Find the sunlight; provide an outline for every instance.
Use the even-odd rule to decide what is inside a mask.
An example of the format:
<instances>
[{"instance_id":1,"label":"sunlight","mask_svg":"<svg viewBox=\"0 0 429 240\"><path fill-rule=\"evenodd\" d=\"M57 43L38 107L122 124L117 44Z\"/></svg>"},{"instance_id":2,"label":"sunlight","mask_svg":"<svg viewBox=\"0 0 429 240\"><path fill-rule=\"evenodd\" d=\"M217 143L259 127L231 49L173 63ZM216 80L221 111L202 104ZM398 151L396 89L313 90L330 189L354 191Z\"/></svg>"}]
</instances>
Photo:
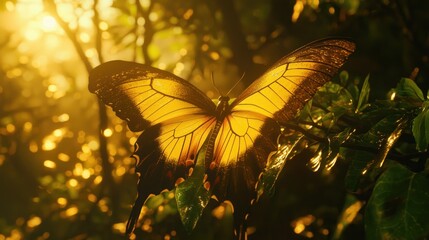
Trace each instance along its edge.
<instances>
[{"instance_id":1,"label":"sunlight","mask_svg":"<svg viewBox=\"0 0 429 240\"><path fill-rule=\"evenodd\" d=\"M70 217L76 215L79 211L77 207L75 206L68 208L64 213L64 214L66 217Z\"/></svg>"},{"instance_id":2,"label":"sunlight","mask_svg":"<svg viewBox=\"0 0 429 240\"><path fill-rule=\"evenodd\" d=\"M111 137L113 133L112 129L108 128L107 128L103 131L103 135L106 137Z\"/></svg>"},{"instance_id":3,"label":"sunlight","mask_svg":"<svg viewBox=\"0 0 429 240\"><path fill-rule=\"evenodd\" d=\"M45 160L43 164L46 168L52 169L56 168L56 163L51 160Z\"/></svg>"},{"instance_id":4,"label":"sunlight","mask_svg":"<svg viewBox=\"0 0 429 240\"><path fill-rule=\"evenodd\" d=\"M50 151L56 148L57 144L55 143L53 139L49 138L45 138L43 141L42 148L45 151Z\"/></svg>"},{"instance_id":5,"label":"sunlight","mask_svg":"<svg viewBox=\"0 0 429 240\"><path fill-rule=\"evenodd\" d=\"M46 32L51 32L60 30L58 25L56 21L52 16L48 15L44 16L43 16L41 20L41 29Z\"/></svg>"},{"instance_id":6,"label":"sunlight","mask_svg":"<svg viewBox=\"0 0 429 240\"><path fill-rule=\"evenodd\" d=\"M27 221L27 226L30 228L34 228L38 226L42 223L42 219L41 218L37 216L34 216Z\"/></svg>"},{"instance_id":7,"label":"sunlight","mask_svg":"<svg viewBox=\"0 0 429 240\"><path fill-rule=\"evenodd\" d=\"M75 179L73 178L68 181L68 185L71 187L77 187L78 185L78 181Z\"/></svg>"},{"instance_id":8,"label":"sunlight","mask_svg":"<svg viewBox=\"0 0 429 240\"><path fill-rule=\"evenodd\" d=\"M58 199L57 197L57 202L59 206L60 204L60 207L64 207L68 204L68 200L67 199L63 197L59 197Z\"/></svg>"},{"instance_id":9,"label":"sunlight","mask_svg":"<svg viewBox=\"0 0 429 240\"><path fill-rule=\"evenodd\" d=\"M313 172L317 172L320 168L321 167L322 155L322 150L321 150L313 157L312 157L308 163L308 164Z\"/></svg>"},{"instance_id":10,"label":"sunlight","mask_svg":"<svg viewBox=\"0 0 429 240\"><path fill-rule=\"evenodd\" d=\"M123 234L124 232L125 234L126 228L126 224L124 223L117 223L113 224L112 228L117 231Z\"/></svg>"}]
</instances>

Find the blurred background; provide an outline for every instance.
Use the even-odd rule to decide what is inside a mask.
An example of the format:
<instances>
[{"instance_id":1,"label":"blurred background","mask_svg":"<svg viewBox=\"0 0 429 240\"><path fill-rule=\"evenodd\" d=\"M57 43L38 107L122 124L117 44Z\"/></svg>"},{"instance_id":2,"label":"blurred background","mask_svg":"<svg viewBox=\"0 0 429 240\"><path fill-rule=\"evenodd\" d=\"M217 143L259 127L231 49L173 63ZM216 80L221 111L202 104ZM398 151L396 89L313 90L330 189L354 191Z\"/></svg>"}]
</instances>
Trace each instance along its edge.
<instances>
[{"instance_id":1,"label":"blurred background","mask_svg":"<svg viewBox=\"0 0 429 240\"><path fill-rule=\"evenodd\" d=\"M429 2L413 0L290 0L211 0L205 1L155 0L0 0L0 239L123 239L126 223L136 192L136 176L133 169L135 161L130 157L137 134L129 131L125 123L115 116L110 109L105 109L87 89L89 70L103 62L118 59L141 62L169 71L190 81L212 98L219 97L211 82L211 72L220 89L228 89L245 73L244 80L231 96L235 96L275 61L295 49L317 39L334 36L348 37L357 43L357 49L343 69L358 82L370 73L371 99L384 99L390 88L395 86L401 77L409 76L415 67L421 69L415 82L426 91L429 86ZM250 222L253 230L248 239L330 239L337 228L337 222L345 201L344 177L347 163L340 160L329 174L313 172L306 166L307 160L289 162L277 184L277 193L255 205ZM152 226L149 221L145 230L147 239L175 239L177 232L160 224ZM359 213L343 234L344 239L363 239L362 217Z\"/></svg>"}]
</instances>

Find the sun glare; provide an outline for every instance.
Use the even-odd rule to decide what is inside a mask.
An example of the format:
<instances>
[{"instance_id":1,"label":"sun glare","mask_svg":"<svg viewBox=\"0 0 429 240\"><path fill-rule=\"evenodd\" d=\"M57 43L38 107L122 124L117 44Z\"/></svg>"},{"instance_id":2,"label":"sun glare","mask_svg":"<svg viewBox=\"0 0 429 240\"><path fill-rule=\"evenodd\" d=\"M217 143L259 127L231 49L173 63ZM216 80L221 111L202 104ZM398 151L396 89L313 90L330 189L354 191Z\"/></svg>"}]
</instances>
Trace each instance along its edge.
<instances>
[{"instance_id":1,"label":"sun glare","mask_svg":"<svg viewBox=\"0 0 429 240\"><path fill-rule=\"evenodd\" d=\"M52 16L48 15L47 15L43 17L42 16L41 22L41 26L42 30L46 31L47 32L51 32L57 30L58 26L56 21Z\"/></svg>"}]
</instances>

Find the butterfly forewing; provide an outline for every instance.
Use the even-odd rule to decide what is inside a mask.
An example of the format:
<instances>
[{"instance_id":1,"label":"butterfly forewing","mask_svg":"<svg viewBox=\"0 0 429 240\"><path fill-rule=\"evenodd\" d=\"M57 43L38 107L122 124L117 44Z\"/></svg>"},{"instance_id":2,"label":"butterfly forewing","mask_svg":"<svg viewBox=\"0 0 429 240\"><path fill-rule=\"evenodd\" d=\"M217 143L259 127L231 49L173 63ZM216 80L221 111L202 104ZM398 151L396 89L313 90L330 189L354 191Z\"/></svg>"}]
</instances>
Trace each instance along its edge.
<instances>
[{"instance_id":1,"label":"butterfly forewing","mask_svg":"<svg viewBox=\"0 0 429 240\"><path fill-rule=\"evenodd\" d=\"M97 94L104 103L112 107L118 116L127 121L129 128L133 131L141 131L151 126L185 116L214 116L215 106L213 102L202 92L188 82L170 73L145 65L131 62L119 61L113 61L102 64L91 72L89 82L89 90Z\"/></svg>"},{"instance_id":2,"label":"butterfly forewing","mask_svg":"<svg viewBox=\"0 0 429 240\"><path fill-rule=\"evenodd\" d=\"M326 39L311 43L299 49L284 57L277 62L258 79L251 84L232 104L232 112L255 112L276 120L282 122L286 121L294 117L296 113L305 103L308 99L312 97L319 87L331 79L338 70L345 62L347 58L355 49L355 43L342 39Z\"/></svg>"}]
</instances>

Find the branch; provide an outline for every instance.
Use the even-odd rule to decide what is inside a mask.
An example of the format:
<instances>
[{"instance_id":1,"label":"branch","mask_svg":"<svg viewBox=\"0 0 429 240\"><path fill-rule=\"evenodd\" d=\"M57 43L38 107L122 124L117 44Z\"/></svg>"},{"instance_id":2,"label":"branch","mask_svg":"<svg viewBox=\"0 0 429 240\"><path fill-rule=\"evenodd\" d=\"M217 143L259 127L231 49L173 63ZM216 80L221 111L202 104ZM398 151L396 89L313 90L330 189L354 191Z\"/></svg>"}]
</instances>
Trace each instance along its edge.
<instances>
[{"instance_id":1,"label":"branch","mask_svg":"<svg viewBox=\"0 0 429 240\"><path fill-rule=\"evenodd\" d=\"M98 54L98 58L100 63L103 63L104 61L102 51L102 32L99 26L100 21L99 17L99 13L97 9L97 7L99 0L94 0L93 8L94 14L93 20L95 31L95 38L96 50Z\"/></svg>"},{"instance_id":2,"label":"branch","mask_svg":"<svg viewBox=\"0 0 429 240\"><path fill-rule=\"evenodd\" d=\"M153 5L151 1L150 4L147 10L145 11L142 6L139 0L136 0L137 11L138 15L140 15L144 18L145 22L144 27L144 39L142 47L142 54L144 59L144 63L148 65L152 65L152 61L150 58L148 51L149 44L151 43L154 35L154 29L151 20L149 19L149 15L153 8Z\"/></svg>"},{"instance_id":3,"label":"branch","mask_svg":"<svg viewBox=\"0 0 429 240\"><path fill-rule=\"evenodd\" d=\"M61 27L68 37L72 42L82 62L83 62L88 73L92 70L92 66L85 54L83 49L76 36L75 32L72 31L69 27L67 23L60 17L55 4L53 0L45 0L43 1L45 10L46 10L54 17L57 22Z\"/></svg>"}]
</instances>

